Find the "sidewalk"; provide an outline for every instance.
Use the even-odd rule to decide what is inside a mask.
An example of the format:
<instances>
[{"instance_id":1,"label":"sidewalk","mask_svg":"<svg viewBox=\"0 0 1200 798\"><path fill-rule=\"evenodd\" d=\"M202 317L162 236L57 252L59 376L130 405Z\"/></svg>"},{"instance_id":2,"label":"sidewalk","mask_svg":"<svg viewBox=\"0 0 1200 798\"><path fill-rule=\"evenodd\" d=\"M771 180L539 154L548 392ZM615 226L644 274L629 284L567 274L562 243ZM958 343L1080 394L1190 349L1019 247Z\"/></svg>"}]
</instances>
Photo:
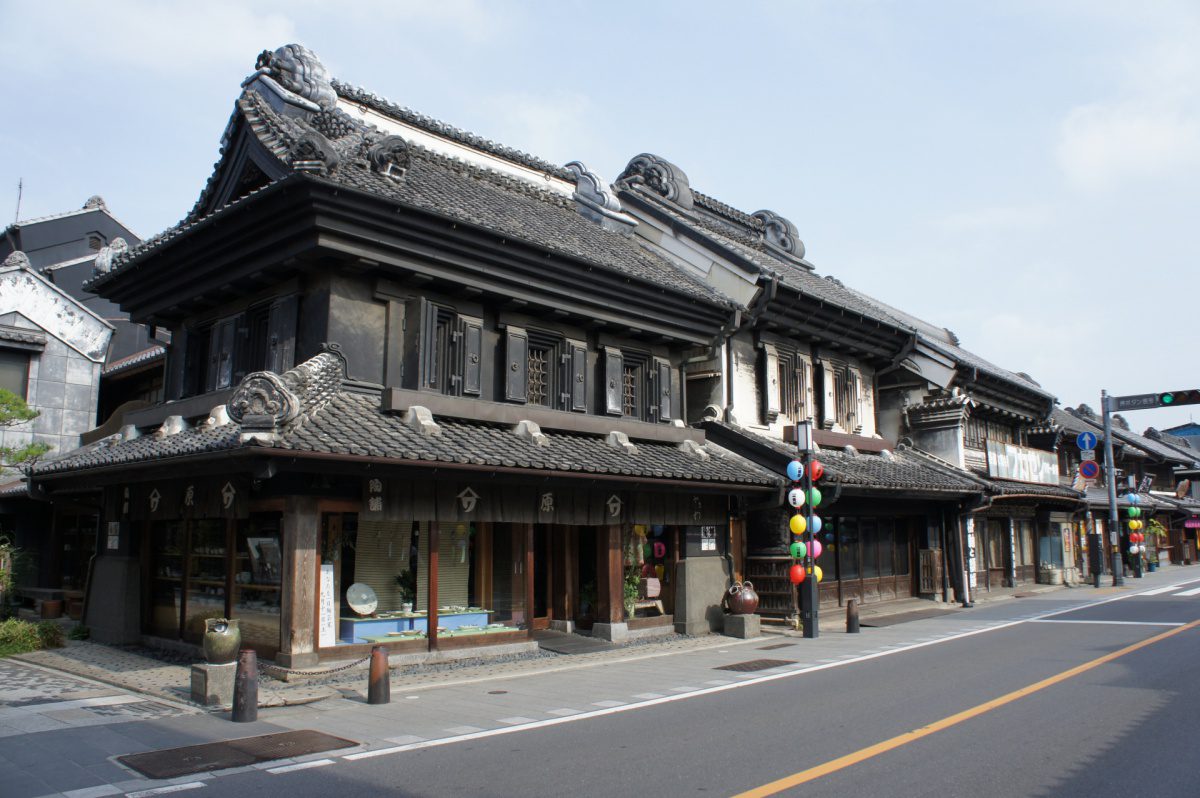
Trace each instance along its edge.
<instances>
[{"instance_id":1,"label":"sidewalk","mask_svg":"<svg viewBox=\"0 0 1200 798\"><path fill-rule=\"evenodd\" d=\"M472 739L645 707L719 691L734 690L757 681L837 665L1004 625L1060 607L1055 591L1081 601L1200 578L1200 569L1171 568L1118 587L1067 589L1060 586L1027 586L980 596L980 603L994 606L1002 600L1036 593L1040 599L1005 613L976 613L953 604L940 606L935 617L865 628L858 634L847 634L840 614L826 611L818 639L803 639L797 631L769 629L758 639L738 640L717 636L685 637L575 656L554 656L419 672L393 671L389 705L366 705L366 666L320 684L334 696L312 704L263 709L256 724L231 724L221 712L199 712L190 716L120 725L120 754L290 730L315 729L355 741L359 746L332 754L313 754L292 760L274 760L254 767L273 769L329 758L374 756L466 738ZM187 686L188 667L166 664L128 652L85 643L20 657L65 672L88 671L107 683L176 701ZM38 750L70 749L60 737L88 733L87 728L8 740L29 741L16 765L23 776L54 781L54 762ZM103 795L164 785L123 770L118 778L104 769L106 782L78 795ZM863 615L879 621L930 608L930 603L902 601ZM172 780L176 783L204 782L236 771L220 771Z\"/></svg>"}]
</instances>

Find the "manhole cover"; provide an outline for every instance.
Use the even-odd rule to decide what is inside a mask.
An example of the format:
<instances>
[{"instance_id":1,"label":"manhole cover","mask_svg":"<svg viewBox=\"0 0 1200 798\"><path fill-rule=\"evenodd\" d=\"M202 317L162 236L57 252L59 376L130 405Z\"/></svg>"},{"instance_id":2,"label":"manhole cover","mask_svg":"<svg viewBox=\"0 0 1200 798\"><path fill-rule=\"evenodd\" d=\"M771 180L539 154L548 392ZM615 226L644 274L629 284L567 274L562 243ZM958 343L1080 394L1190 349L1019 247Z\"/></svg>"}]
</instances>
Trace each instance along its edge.
<instances>
[{"instance_id":1,"label":"manhole cover","mask_svg":"<svg viewBox=\"0 0 1200 798\"><path fill-rule=\"evenodd\" d=\"M779 643L760 647L756 650L775 650L793 646L796 644L788 642L789 643Z\"/></svg>"},{"instance_id":2,"label":"manhole cover","mask_svg":"<svg viewBox=\"0 0 1200 798\"><path fill-rule=\"evenodd\" d=\"M121 756L119 761L152 779L166 779L203 772L250 765L255 763L356 746L356 742L311 730L300 730Z\"/></svg>"},{"instance_id":3,"label":"manhole cover","mask_svg":"<svg viewBox=\"0 0 1200 798\"><path fill-rule=\"evenodd\" d=\"M748 672L759 671L790 664L794 664L795 661L789 660L763 659L758 659L714 668L718 670L725 670L743 672Z\"/></svg>"}]
</instances>

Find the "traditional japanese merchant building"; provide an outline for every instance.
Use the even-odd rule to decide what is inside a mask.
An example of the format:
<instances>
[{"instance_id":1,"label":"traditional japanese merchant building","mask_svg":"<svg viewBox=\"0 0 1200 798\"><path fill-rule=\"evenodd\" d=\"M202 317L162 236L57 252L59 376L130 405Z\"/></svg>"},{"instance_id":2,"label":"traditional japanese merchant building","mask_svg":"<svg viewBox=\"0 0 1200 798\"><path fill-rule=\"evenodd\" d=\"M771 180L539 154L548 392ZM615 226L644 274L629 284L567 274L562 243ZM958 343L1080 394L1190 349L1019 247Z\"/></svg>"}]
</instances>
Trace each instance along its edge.
<instances>
[{"instance_id":1,"label":"traditional japanese merchant building","mask_svg":"<svg viewBox=\"0 0 1200 798\"><path fill-rule=\"evenodd\" d=\"M682 424L689 396L681 367L694 352L710 349L743 307L643 246L631 233L637 223L581 163L558 167L440 123L332 79L307 49L291 44L260 56L224 133L220 160L194 208L179 225L103 263L89 286L143 322L170 330L164 403L124 414L118 431L66 458L41 464L36 483L51 498L91 494L103 500L104 547L96 562L86 623L101 640L199 640L207 617L239 618L244 642L290 667L357 653L368 643L387 642L397 653L528 641L535 628L584 626L609 639L675 628L692 633L716 628L747 508L778 496L784 480Z\"/></svg>"},{"instance_id":2,"label":"traditional japanese merchant building","mask_svg":"<svg viewBox=\"0 0 1200 798\"><path fill-rule=\"evenodd\" d=\"M797 453L786 437L788 427L812 418L821 461L826 465L824 500L816 512L824 519L821 600L830 605L853 600L872 602L915 596L948 598L961 574L944 556L948 549L961 559L955 533L962 508L978 501L985 488L965 471L929 464L879 431L877 388L881 375L897 370L913 344L913 330L834 280L816 275L793 223L771 211L745 213L694 189L679 166L649 153L634 157L614 185L625 209L642 222L635 231L651 248L676 262L683 273L696 276L747 308L722 341L706 350L698 350L686 361L688 420L699 424L712 439L778 474ZM791 508L773 496L750 513L745 573L761 595L760 613L788 618L796 612L795 593L788 579Z\"/></svg>"}]
</instances>

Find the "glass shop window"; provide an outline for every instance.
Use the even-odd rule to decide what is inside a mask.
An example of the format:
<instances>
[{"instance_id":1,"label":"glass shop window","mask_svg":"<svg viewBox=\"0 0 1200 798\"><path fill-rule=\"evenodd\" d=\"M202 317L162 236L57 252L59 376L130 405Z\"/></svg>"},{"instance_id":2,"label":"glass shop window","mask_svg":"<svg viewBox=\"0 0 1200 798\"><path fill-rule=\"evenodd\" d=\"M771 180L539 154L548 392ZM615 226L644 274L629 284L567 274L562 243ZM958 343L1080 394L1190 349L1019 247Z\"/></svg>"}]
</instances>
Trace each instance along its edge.
<instances>
[{"instance_id":1,"label":"glass shop window","mask_svg":"<svg viewBox=\"0 0 1200 798\"><path fill-rule=\"evenodd\" d=\"M191 642L200 642L206 629L205 620L212 618L227 618L226 609L227 565L226 522L222 519L192 520L189 538L187 580L185 595L183 638Z\"/></svg>"},{"instance_id":2,"label":"glass shop window","mask_svg":"<svg viewBox=\"0 0 1200 798\"><path fill-rule=\"evenodd\" d=\"M859 579L861 575L860 558L860 543L858 519L853 517L840 517L837 525L838 541L838 550L841 580Z\"/></svg>"},{"instance_id":3,"label":"glass shop window","mask_svg":"<svg viewBox=\"0 0 1200 798\"><path fill-rule=\"evenodd\" d=\"M152 634L173 639L177 638L179 634L183 596L182 592L184 572L186 535L183 521L160 521L153 523L150 532L150 551L151 567L150 571L148 631Z\"/></svg>"},{"instance_id":4,"label":"glass shop window","mask_svg":"<svg viewBox=\"0 0 1200 798\"><path fill-rule=\"evenodd\" d=\"M280 514L276 513L255 514L238 523L234 561L232 604L232 617L238 618L242 644L272 654L279 648L282 575L282 546L280 530Z\"/></svg>"}]
</instances>

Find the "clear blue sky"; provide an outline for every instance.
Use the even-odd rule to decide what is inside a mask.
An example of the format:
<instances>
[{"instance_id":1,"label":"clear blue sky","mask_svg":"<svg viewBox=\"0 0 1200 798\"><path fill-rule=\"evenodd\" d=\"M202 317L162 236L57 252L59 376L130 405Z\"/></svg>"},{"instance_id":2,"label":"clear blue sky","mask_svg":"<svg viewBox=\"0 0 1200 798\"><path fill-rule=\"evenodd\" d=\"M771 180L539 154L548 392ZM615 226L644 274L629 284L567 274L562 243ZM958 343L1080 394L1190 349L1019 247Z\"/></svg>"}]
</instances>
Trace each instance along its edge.
<instances>
[{"instance_id":1,"label":"clear blue sky","mask_svg":"<svg viewBox=\"0 0 1200 798\"><path fill-rule=\"evenodd\" d=\"M348 10L312 0L284 3L0 2L0 79L7 102L0 134L0 221L13 220L18 178L24 178L23 219L79 207L90 194L102 194L115 214L146 237L184 216L204 185L240 84L260 51L296 40L314 49L335 76L439 119L559 163L578 158L610 180L641 151L657 152L685 169L695 188L747 211L770 208L794 220L818 270L956 332L968 348L1009 369L1028 372L1067 405L1097 404L1101 387L1120 394L1200 386L1194 313L1200 306L1200 274L1194 266L1200 174L1200 10L1196 3L1016 2L567 2L362 2ZM1200 406L1131 414L1134 428L1168 427L1200 416Z\"/></svg>"}]
</instances>

